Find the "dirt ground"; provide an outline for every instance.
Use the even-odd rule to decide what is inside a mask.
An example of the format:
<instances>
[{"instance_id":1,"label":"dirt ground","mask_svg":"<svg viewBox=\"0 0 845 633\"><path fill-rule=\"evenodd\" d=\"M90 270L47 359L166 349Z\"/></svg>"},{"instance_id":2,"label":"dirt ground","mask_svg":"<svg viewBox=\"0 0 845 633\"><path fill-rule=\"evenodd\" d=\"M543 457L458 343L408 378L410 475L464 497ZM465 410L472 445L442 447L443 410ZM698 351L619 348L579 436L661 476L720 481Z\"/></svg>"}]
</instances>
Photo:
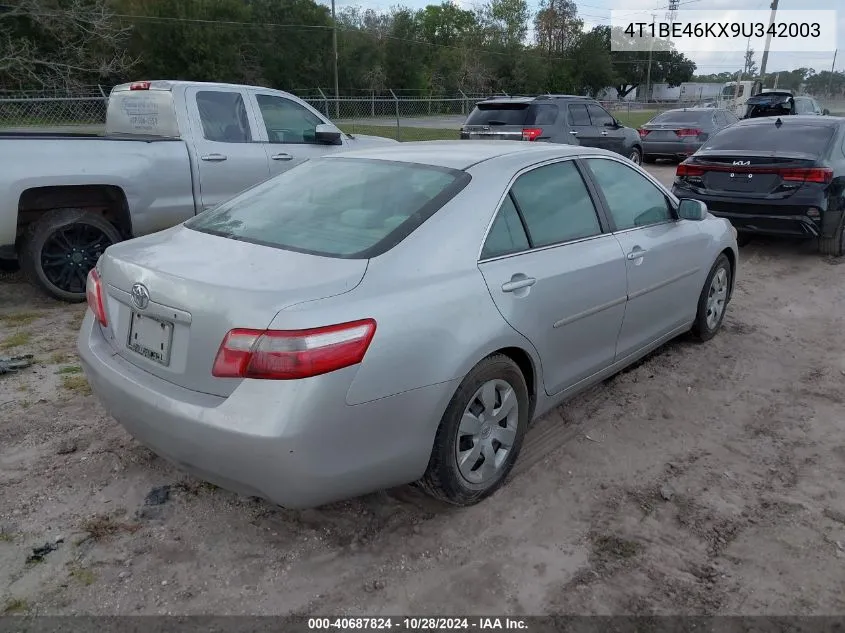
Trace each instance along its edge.
<instances>
[{"instance_id":1,"label":"dirt ground","mask_svg":"<svg viewBox=\"0 0 845 633\"><path fill-rule=\"evenodd\" d=\"M703 346L682 337L630 370L580 396L533 425L510 482L489 500L469 509L444 508L409 486L310 511L288 511L217 489L187 477L134 442L91 397L75 358L74 343L83 308L46 300L13 274L0 281L0 355L34 353L38 364L15 375L0 376L0 612L42 614L594 614L845 614L845 424L842 383L845 372L845 269L794 243L758 242L742 249L739 282L721 334ZM35 547L51 550L28 561ZM654 168L665 179L673 168Z\"/></svg>"}]
</instances>

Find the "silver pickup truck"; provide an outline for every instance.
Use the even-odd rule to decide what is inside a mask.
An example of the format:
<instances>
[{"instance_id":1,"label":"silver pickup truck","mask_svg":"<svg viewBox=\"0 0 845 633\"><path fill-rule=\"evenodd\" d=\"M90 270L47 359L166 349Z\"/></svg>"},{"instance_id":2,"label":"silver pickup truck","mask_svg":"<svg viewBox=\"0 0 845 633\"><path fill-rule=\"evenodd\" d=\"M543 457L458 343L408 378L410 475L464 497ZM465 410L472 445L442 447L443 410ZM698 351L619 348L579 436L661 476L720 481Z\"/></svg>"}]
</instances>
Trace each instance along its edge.
<instances>
[{"instance_id":1,"label":"silver pickup truck","mask_svg":"<svg viewBox=\"0 0 845 633\"><path fill-rule=\"evenodd\" d=\"M46 132L0 133L0 261L17 259L25 277L54 297L66 301L84 301L87 274L108 244L169 228L309 158L332 152L380 143L397 143L393 139L346 135L310 105L286 92L250 86L177 81L144 81L116 86L110 94L104 135L58 134Z\"/></svg>"}]
</instances>

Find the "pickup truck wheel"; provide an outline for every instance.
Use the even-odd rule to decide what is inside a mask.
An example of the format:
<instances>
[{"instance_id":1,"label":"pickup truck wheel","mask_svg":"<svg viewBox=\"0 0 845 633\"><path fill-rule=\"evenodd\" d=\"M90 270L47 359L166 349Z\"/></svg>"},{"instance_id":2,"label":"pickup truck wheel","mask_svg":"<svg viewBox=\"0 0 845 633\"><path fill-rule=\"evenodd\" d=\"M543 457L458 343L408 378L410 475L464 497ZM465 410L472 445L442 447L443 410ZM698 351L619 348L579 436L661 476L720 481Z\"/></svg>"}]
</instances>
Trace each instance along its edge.
<instances>
[{"instance_id":1,"label":"pickup truck wheel","mask_svg":"<svg viewBox=\"0 0 845 633\"><path fill-rule=\"evenodd\" d=\"M27 227L19 256L22 271L29 282L42 289L55 298L67 302L80 302L86 299L86 282L88 273L108 246L122 240L120 231L100 215L82 210L69 208L48 211Z\"/></svg>"}]
</instances>

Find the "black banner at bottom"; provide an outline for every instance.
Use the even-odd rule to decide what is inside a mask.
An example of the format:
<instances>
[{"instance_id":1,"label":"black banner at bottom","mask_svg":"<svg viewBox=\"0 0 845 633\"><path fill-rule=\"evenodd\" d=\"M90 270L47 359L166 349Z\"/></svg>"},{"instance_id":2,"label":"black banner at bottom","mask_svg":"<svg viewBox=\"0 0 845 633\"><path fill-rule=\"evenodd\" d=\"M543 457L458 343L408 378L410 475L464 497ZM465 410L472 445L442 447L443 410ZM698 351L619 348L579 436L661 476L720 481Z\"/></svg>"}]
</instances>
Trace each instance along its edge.
<instances>
[{"instance_id":1,"label":"black banner at bottom","mask_svg":"<svg viewBox=\"0 0 845 633\"><path fill-rule=\"evenodd\" d=\"M787 616L781 617L759 616L371 616L263 616L0 616L0 633L259 633L352 632L475 631L521 631L525 633L845 633L845 615L839 616Z\"/></svg>"}]
</instances>

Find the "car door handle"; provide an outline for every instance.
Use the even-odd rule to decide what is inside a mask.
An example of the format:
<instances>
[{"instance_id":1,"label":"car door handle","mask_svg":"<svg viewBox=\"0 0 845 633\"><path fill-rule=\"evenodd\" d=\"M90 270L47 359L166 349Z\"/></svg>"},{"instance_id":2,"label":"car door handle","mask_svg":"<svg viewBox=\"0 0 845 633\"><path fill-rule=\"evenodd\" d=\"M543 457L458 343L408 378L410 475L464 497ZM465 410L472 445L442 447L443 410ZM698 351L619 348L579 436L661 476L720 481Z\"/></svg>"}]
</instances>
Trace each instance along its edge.
<instances>
[{"instance_id":1,"label":"car door handle","mask_svg":"<svg viewBox=\"0 0 845 633\"><path fill-rule=\"evenodd\" d=\"M576 131L570 131L569 133L574 136L577 135L578 132Z\"/></svg>"},{"instance_id":2,"label":"car door handle","mask_svg":"<svg viewBox=\"0 0 845 633\"><path fill-rule=\"evenodd\" d=\"M280 153L271 156L272 161L273 160L282 161L289 161L293 159L293 156L289 154L285 153Z\"/></svg>"},{"instance_id":3,"label":"car door handle","mask_svg":"<svg viewBox=\"0 0 845 633\"><path fill-rule=\"evenodd\" d=\"M608 132L606 131L602 131L601 134L603 136L607 136L608 134Z\"/></svg>"},{"instance_id":4,"label":"car door handle","mask_svg":"<svg viewBox=\"0 0 845 633\"><path fill-rule=\"evenodd\" d=\"M531 277L518 277L515 275L513 276L517 278L505 283L502 286L502 291L508 293L524 288L532 286L536 283L536 279Z\"/></svg>"},{"instance_id":5,"label":"car door handle","mask_svg":"<svg viewBox=\"0 0 845 633\"><path fill-rule=\"evenodd\" d=\"M647 251L648 250L640 248L636 246L632 251L627 254L627 260L636 260L642 258Z\"/></svg>"},{"instance_id":6,"label":"car door handle","mask_svg":"<svg viewBox=\"0 0 845 633\"><path fill-rule=\"evenodd\" d=\"M201 156L201 160L209 162L221 162L227 160L227 156L222 154L216 153Z\"/></svg>"}]
</instances>

